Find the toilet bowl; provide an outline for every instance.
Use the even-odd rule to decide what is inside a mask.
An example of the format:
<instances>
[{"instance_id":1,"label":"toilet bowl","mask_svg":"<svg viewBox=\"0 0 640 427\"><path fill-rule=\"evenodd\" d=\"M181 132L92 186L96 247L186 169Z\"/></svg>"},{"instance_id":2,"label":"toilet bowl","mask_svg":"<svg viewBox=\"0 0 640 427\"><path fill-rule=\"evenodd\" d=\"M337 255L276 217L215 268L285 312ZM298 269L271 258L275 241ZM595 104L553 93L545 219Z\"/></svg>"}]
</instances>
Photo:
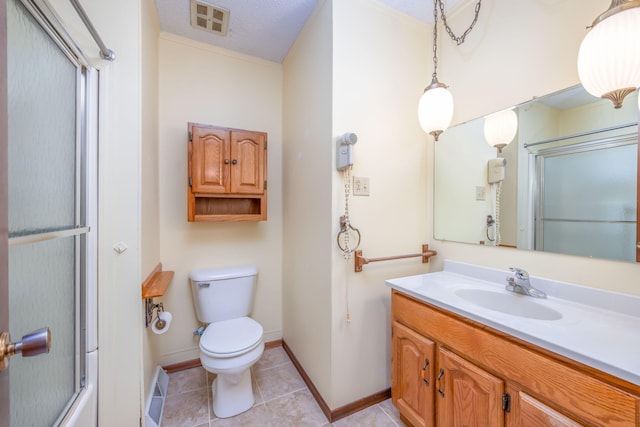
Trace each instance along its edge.
<instances>
[{"instance_id":1,"label":"toilet bowl","mask_svg":"<svg viewBox=\"0 0 640 427\"><path fill-rule=\"evenodd\" d=\"M256 266L240 266L214 269L194 270L189 274L197 317L202 322L208 324L200 339L200 358L203 368L217 376L212 384L213 411L218 418L228 418L241 413L251 408L255 402L253 391L250 367L259 360L264 350L263 329L260 323L249 317L252 308L257 272Z\"/></svg>"},{"instance_id":2,"label":"toilet bowl","mask_svg":"<svg viewBox=\"0 0 640 427\"><path fill-rule=\"evenodd\" d=\"M213 399L213 410L217 417L226 418L239 414L251 408L254 403L254 396L251 382L250 367L259 360L264 351L263 328L259 323L248 317L237 318L211 324L207 327L200 341L200 359L203 367L208 371L217 375L212 385Z\"/></svg>"}]
</instances>

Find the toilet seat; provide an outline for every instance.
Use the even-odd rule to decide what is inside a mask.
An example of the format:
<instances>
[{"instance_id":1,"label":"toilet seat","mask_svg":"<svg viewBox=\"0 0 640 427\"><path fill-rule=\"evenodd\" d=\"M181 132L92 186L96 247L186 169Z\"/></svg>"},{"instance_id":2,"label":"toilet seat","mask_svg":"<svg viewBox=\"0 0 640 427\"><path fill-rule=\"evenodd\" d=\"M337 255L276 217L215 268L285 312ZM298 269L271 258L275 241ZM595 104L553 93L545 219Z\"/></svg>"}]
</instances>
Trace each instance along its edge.
<instances>
[{"instance_id":1,"label":"toilet seat","mask_svg":"<svg viewBox=\"0 0 640 427\"><path fill-rule=\"evenodd\" d=\"M227 320L213 323L208 326L201 337L200 344L201 351L211 357L224 358L234 357L247 352L258 346L262 342L263 332L263 328L258 322L248 317L242 317L240 318Z\"/></svg>"}]
</instances>

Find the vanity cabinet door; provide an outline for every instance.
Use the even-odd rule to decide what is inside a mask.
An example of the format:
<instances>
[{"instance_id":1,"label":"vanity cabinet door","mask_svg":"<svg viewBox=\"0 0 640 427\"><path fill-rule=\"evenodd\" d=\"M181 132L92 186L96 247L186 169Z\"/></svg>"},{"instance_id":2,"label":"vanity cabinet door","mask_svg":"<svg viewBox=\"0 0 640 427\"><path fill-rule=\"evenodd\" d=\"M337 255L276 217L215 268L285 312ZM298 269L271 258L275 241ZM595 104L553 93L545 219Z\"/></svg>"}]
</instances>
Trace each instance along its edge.
<instances>
[{"instance_id":1,"label":"vanity cabinet door","mask_svg":"<svg viewBox=\"0 0 640 427\"><path fill-rule=\"evenodd\" d=\"M438 353L436 408L438 427L504 427L504 412L502 408L502 400L505 386L503 381L453 353L441 347Z\"/></svg>"},{"instance_id":2,"label":"vanity cabinet door","mask_svg":"<svg viewBox=\"0 0 640 427\"><path fill-rule=\"evenodd\" d=\"M394 320L393 324L392 341L392 400L403 416L415 427L434 427L434 387L435 343Z\"/></svg>"},{"instance_id":3,"label":"vanity cabinet door","mask_svg":"<svg viewBox=\"0 0 640 427\"><path fill-rule=\"evenodd\" d=\"M508 391L511 398L511 405L510 412L506 415L507 423L507 427L581 427L582 425L551 408L538 400L522 391L510 388Z\"/></svg>"}]
</instances>

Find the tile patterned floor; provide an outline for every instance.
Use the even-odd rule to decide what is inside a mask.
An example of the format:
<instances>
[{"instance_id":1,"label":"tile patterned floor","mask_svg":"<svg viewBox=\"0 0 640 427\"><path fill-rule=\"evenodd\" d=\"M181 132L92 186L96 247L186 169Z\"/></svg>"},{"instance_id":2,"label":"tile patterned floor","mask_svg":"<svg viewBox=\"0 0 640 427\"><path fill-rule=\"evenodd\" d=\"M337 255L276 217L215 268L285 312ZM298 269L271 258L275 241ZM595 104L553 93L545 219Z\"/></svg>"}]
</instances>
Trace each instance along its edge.
<instances>
[{"instance_id":1,"label":"tile patterned floor","mask_svg":"<svg viewBox=\"0 0 640 427\"><path fill-rule=\"evenodd\" d=\"M330 424L282 347L266 349L261 359L252 368L255 399L255 404L250 410L232 418L218 419L211 409L211 383L215 376L198 367L170 374L161 427L282 427L286 426L305 427L323 427L327 426L344 427L400 427L404 425L390 399Z\"/></svg>"}]
</instances>

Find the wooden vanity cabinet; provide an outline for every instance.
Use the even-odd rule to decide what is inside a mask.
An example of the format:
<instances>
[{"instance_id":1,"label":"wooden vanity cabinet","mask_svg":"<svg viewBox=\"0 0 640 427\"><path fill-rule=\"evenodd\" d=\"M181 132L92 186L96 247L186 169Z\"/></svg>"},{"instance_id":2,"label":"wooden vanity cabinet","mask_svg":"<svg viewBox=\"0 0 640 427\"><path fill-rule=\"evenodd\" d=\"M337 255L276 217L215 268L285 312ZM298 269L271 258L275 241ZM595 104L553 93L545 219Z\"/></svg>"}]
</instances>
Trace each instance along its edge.
<instances>
[{"instance_id":1,"label":"wooden vanity cabinet","mask_svg":"<svg viewBox=\"0 0 640 427\"><path fill-rule=\"evenodd\" d=\"M267 133L250 131L192 123L188 123L188 163L189 181L188 192L188 221L233 221L266 220L267 174Z\"/></svg>"},{"instance_id":2,"label":"wooden vanity cabinet","mask_svg":"<svg viewBox=\"0 0 640 427\"><path fill-rule=\"evenodd\" d=\"M640 427L640 387L618 378L551 352L461 316L425 303L394 290L392 296L392 399L405 422L413 426L432 425L443 427L468 426L544 427L615 426ZM425 350L416 343L429 343L430 356L435 354L435 362L430 391L418 391L422 371L416 368Z\"/></svg>"}]
</instances>

